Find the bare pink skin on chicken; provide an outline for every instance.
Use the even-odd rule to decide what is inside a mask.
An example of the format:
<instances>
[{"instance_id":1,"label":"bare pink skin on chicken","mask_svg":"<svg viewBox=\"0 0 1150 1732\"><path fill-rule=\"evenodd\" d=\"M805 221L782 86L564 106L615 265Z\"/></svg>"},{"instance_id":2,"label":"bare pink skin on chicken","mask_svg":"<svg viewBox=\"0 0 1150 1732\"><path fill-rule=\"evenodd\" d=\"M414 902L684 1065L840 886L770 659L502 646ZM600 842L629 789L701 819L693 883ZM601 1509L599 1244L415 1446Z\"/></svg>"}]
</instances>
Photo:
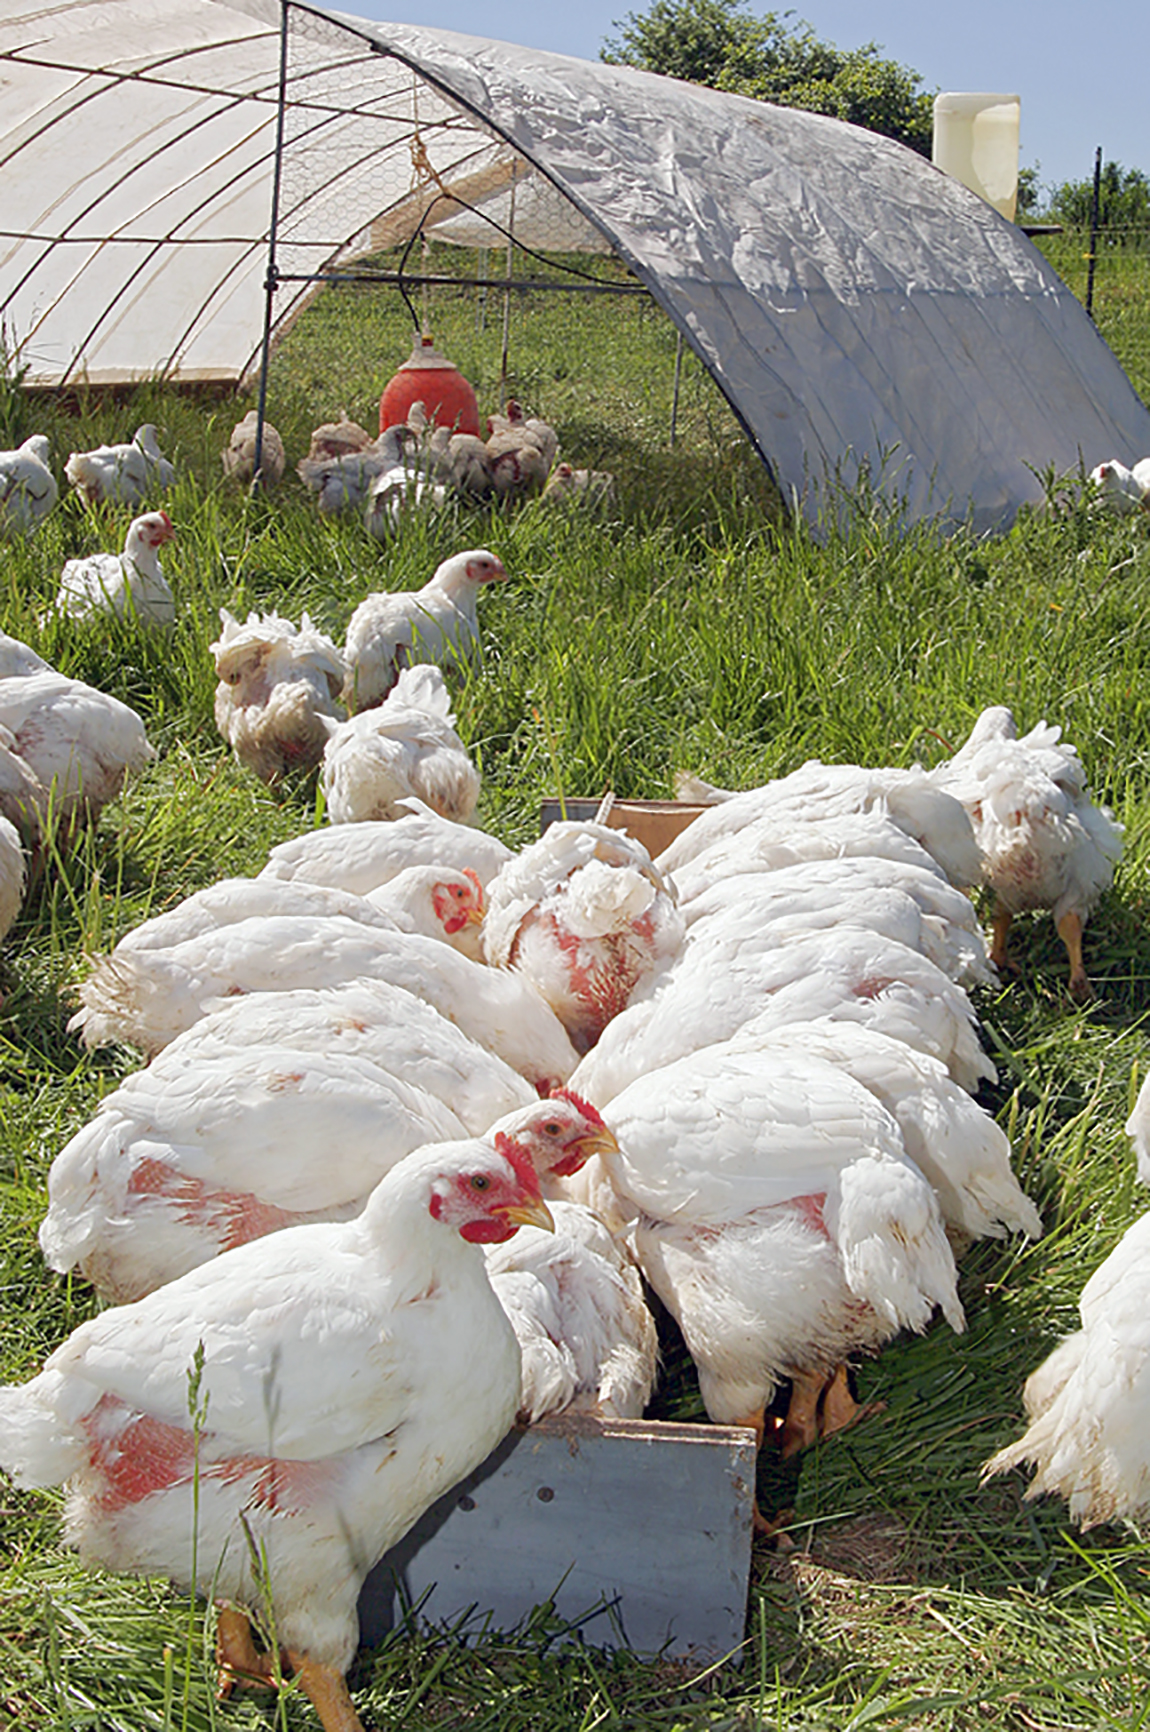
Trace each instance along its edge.
<instances>
[{"instance_id":1,"label":"bare pink skin on chicken","mask_svg":"<svg viewBox=\"0 0 1150 1732\"><path fill-rule=\"evenodd\" d=\"M129 1194L140 1196L162 1196L178 1204L178 1219L186 1226L203 1225L219 1236L220 1250L224 1251L298 1222L300 1217L250 1193L225 1191L208 1187L200 1180L176 1173L162 1162L150 1159L139 1162L128 1184Z\"/></svg>"},{"instance_id":2,"label":"bare pink skin on chicken","mask_svg":"<svg viewBox=\"0 0 1150 1732\"><path fill-rule=\"evenodd\" d=\"M633 920L625 931L588 940L564 929L551 912L534 911L523 924L537 920L545 925L566 962L569 993L581 1008L575 1027L559 1012L577 1049L585 1053L597 1042L608 1022L626 1007L633 989L648 970L654 946L655 910L650 910ZM518 939L510 956L513 964L518 950Z\"/></svg>"}]
</instances>

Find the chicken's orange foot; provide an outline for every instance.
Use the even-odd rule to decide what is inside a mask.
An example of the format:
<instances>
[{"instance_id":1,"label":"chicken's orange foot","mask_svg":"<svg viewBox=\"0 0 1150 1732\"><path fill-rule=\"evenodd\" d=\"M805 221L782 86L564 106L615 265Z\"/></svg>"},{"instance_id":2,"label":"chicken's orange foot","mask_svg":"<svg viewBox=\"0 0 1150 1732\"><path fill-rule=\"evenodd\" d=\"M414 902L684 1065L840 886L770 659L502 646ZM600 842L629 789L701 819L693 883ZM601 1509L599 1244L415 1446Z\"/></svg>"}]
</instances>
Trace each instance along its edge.
<instances>
[{"instance_id":1,"label":"chicken's orange foot","mask_svg":"<svg viewBox=\"0 0 1150 1732\"><path fill-rule=\"evenodd\" d=\"M325 1732L364 1732L364 1728L353 1705L344 1676L333 1668L325 1666L303 1654L288 1650L288 1659L301 1687L316 1709Z\"/></svg>"},{"instance_id":2,"label":"chicken's orange foot","mask_svg":"<svg viewBox=\"0 0 1150 1732\"><path fill-rule=\"evenodd\" d=\"M1010 966L1007 953L1007 938L1013 919L1011 911L996 907L992 921L992 939L989 960L996 969L1004 972L1009 970Z\"/></svg>"},{"instance_id":3,"label":"chicken's orange foot","mask_svg":"<svg viewBox=\"0 0 1150 1732\"><path fill-rule=\"evenodd\" d=\"M219 1606L217 1614L216 1650L218 1667L217 1698L225 1701L237 1684L273 1685L276 1681L272 1655L258 1651L255 1646L248 1617L242 1610L228 1606Z\"/></svg>"},{"instance_id":4,"label":"chicken's orange foot","mask_svg":"<svg viewBox=\"0 0 1150 1732\"><path fill-rule=\"evenodd\" d=\"M798 1372L792 1377L792 1389L786 1417L778 1439L782 1457L786 1459L801 1449L812 1445L820 1434L819 1405L827 1380L823 1372Z\"/></svg>"},{"instance_id":5,"label":"chicken's orange foot","mask_svg":"<svg viewBox=\"0 0 1150 1732\"><path fill-rule=\"evenodd\" d=\"M1094 998L1093 989L1085 971L1082 950L1083 920L1077 912L1067 912L1056 922L1057 930L1067 952L1070 965L1069 991L1077 1003L1088 1003Z\"/></svg>"},{"instance_id":6,"label":"chicken's orange foot","mask_svg":"<svg viewBox=\"0 0 1150 1732\"><path fill-rule=\"evenodd\" d=\"M794 1518L794 1511L790 1509L781 1510L773 1519L769 1519L762 1513L756 1499L753 1506L753 1529L755 1534L761 1538L772 1540L779 1540Z\"/></svg>"},{"instance_id":7,"label":"chicken's orange foot","mask_svg":"<svg viewBox=\"0 0 1150 1732\"><path fill-rule=\"evenodd\" d=\"M821 1435L825 1437L847 1428L868 1417L885 1411L886 1402L878 1401L860 1404L850 1390L848 1368L845 1363L840 1365L826 1387L822 1398L820 1428Z\"/></svg>"}]
</instances>

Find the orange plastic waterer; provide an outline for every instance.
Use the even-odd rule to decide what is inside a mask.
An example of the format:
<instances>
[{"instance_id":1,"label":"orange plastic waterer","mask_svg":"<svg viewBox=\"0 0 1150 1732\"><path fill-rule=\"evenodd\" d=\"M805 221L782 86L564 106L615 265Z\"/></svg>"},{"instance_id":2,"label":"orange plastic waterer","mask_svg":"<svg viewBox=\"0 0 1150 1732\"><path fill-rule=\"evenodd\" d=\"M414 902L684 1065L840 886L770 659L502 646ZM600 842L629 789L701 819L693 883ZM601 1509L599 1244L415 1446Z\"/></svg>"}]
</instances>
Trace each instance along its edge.
<instances>
[{"instance_id":1,"label":"orange plastic waterer","mask_svg":"<svg viewBox=\"0 0 1150 1732\"><path fill-rule=\"evenodd\" d=\"M429 421L452 431L480 435L478 407L474 388L451 362L436 350L430 335L416 338L411 356L397 371L385 388L380 401L380 432L405 421L413 404L421 400Z\"/></svg>"}]
</instances>

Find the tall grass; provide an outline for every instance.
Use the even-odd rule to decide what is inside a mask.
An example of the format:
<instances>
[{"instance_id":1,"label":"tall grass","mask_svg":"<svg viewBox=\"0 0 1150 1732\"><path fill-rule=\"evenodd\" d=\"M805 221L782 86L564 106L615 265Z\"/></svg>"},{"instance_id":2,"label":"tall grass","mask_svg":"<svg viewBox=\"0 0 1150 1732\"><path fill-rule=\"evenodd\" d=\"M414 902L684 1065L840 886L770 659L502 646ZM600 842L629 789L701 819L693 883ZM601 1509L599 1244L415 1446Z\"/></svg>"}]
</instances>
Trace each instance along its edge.
<instances>
[{"instance_id":1,"label":"tall grass","mask_svg":"<svg viewBox=\"0 0 1150 1732\"><path fill-rule=\"evenodd\" d=\"M35 1244L48 1166L59 1147L136 1060L125 1052L84 1053L63 1027L87 956L148 915L220 875L257 871L270 846L315 822L314 780L266 790L233 765L213 728L211 656L220 607L303 609L337 636L369 587L415 584L460 545L491 545L513 576L482 601L483 666L454 688L461 729L484 772L479 820L515 844L536 832L540 799L553 793L667 795L677 767L737 786L787 771L808 757L902 764L941 758L987 702L1009 702L1024 727L1045 715L1082 749L1096 791L1128 826L1125 862L1086 934L1097 1000L1083 1011L1068 1000L1062 950L1047 920L1018 923L1018 974L978 1003L1001 1080L985 1097L1011 1133L1019 1175L1041 1205L1048 1232L1038 1245L980 1244L962 1262L969 1333L898 1340L859 1370L863 1395L885 1401L886 1413L783 1466L763 1459L760 1497L794 1512L788 1550L756 1549L742 1668L681 1665L565 1647L546 1607L514 1639L492 1633L466 1652L444 1634L404 1633L364 1659L353 1682L368 1725L514 1728L998 1728L1024 1732L1146 1724L1147 1554L1137 1535L1109 1527L1075 1538L1059 1504L1024 1505L1021 1478L978 1487L978 1464L1019 1427L1021 1381L1073 1318L1080 1287L1143 1205L1121 1127L1149 1059L1150 955L1145 929L1150 819L1150 645L1144 628L1150 525L1098 517L1066 490L1064 508L1028 514L1000 540L901 527L872 497L818 539L780 517L715 390L689 367L675 447L668 440L673 339L648 309L586 307L579 333L549 305L521 318L513 346L523 400L556 421L572 460L617 469L622 505L607 521L533 504L513 515L415 516L383 551L355 520L322 522L294 480L265 500L226 487L217 454L244 402L194 401L150 388L128 403L23 404L29 423L50 433L56 458L153 419L181 474L169 506L179 537L164 556L181 614L172 638L52 620L39 625L65 557L122 537L127 512L89 513L67 498L33 540L4 547L4 628L141 709L160 755L99 825L39 878L0 959L0 1194L3 1204L1 1376L22 1380L94 1305L82 1282L47 1275ZM88 1574L60 1544L61 1497L0 1491L0 1723L44 1732L269 1727L274 1709L257 1693L215 1703L210 1619L160 1584ZM298 321L276 360L270 412L298 456L310 425L345 408L368 425L381 384L408 347L401 320L360 291L333 293ZM473 300L434 306L438 340L479 382L482 407L494 408L493 331L477 329ZM700 1418L702 1407L681 1346L669 1337L659 1413ZM312 1710L291 1691L278 1709L285 1727L315 1727ZM679 1520L652 1487L652 1520Z\"/></svg>"}]
</instances>

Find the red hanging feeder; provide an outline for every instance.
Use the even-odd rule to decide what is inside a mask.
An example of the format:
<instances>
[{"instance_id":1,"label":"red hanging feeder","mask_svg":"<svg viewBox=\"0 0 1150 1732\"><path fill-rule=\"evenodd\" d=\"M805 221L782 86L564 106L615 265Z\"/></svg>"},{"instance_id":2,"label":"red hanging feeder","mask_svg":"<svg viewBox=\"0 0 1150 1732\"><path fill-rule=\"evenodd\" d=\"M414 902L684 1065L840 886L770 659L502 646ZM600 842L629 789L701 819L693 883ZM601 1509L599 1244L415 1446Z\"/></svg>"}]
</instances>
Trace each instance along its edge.
<instances>
[{"instance_id":1,"label":"red hanging feeder","mask_svg":"<svg viewBox=\"0 0 1150 1732\"><path fill-rule=\"evenodd\" d=\"M430 335L416 339L411 356L397 371L385 388L380 401L380 432L405 421L413 404L421 400L429 421L457 432L479 435L478 405L474 389L453 364L436 350Z\"/></svg>"}]
</instances>

